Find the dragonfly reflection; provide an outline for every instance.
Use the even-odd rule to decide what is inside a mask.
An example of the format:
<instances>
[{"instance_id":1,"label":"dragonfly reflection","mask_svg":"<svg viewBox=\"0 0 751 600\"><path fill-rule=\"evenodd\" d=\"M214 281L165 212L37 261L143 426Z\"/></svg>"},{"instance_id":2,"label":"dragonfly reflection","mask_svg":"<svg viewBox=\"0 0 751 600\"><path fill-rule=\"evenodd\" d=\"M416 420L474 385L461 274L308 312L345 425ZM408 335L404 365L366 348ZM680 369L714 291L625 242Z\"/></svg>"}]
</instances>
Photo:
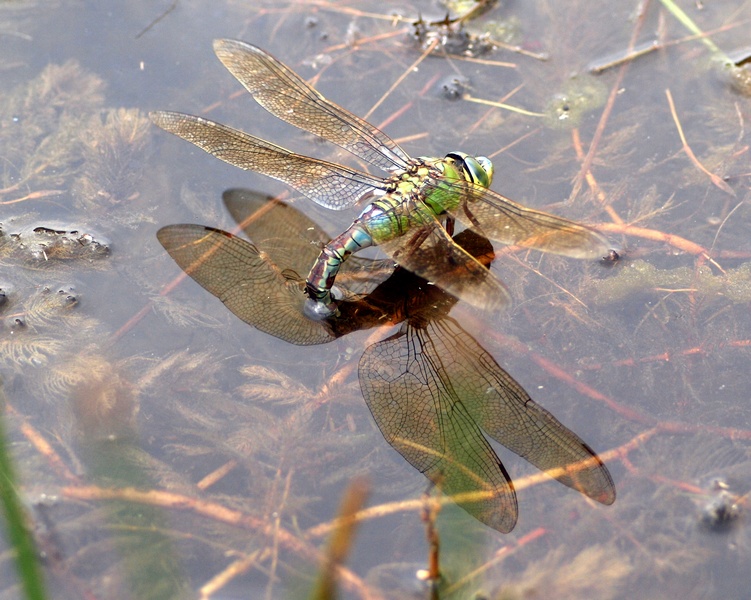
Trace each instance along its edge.
<instances>
[{"instance_id":1,"label":"dragonfly reflection","mask_svg":"<svg viewBox=\"0 0 751 600\"><path fill-rule=\"evenodd\" d=\"M171 225L160 230L157 238L181 268L245 322L280 339L299 345L323 344L355 330L387 324L401 324L395 334L366 348L359 363L359 378L364 398L385 439L408 461L475 518L501 532L511 532L517 520L517 502L512 481L483 432L557 480L605 505L615 501L615 487L608 471L590 447L534 401L448 313L457 299L406 270L398 269L389 276L391 261L350 260L342 267L338 282L346 299L339 303L340 317L319 322L305 317L305 268L328 238L322 230L291 206L240 190L225 192L225 203L254 243L220 230L198 225ZM489 241L466 229L453 240L486 268L493 256ZM369 291L363 281L382 281Z\"/></svg>"},{"instance_id":2,"label":"dragonfly reflection","mask_svg":"<svg viewBox=\"0 0 751 600\"><path fill-rule=\"evenodd\" d=\"M366 208L345 232L326 244L299 273L309 270L305 290L311 301L303 305L308 316L319 319L337 315L337 305L330 292L345 259L361 249L376 244L400 265L481 309L497 310L510 298L503 284L454 241L442 224L458 219L469 228L496 241L579 258L600 258L608 252L606 240L592 229L562 218L522 206L489 189L494 172L491 160L456 151L441 158L426 157L412 158L382 131L325 98L280 61L258 47L236 40L216 40L213 47L219 59L262 107L280 119L331 142L388 173L384 179L348 167L296 154L262 139L200 117L172 112L157 111L149 115L156 125L192 143L227 163L281 180L323 207L340 210L365 200Z\"/></svg>"}]
</instances>

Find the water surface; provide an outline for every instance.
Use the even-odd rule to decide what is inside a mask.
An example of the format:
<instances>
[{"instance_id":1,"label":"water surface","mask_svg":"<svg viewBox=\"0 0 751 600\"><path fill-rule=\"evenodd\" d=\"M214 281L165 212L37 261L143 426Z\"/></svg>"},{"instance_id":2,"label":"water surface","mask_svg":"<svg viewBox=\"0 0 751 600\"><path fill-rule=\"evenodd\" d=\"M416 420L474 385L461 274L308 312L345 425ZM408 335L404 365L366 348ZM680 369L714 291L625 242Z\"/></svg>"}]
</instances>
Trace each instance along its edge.
<instances>
[{"instance_id":1,"label":"water surface","mask_svg":"<svg viewBox=\"0 0 751 600\"><path fill-rule=\"evenodd\" d=\"M214 37L241 38L265 48L315 84L326 96L381 127L412 155L442 155L454 149L493 158L496 170L494 189L519 202L591 224L609 236L623 258L612 266L498 248L493 268L510 289L515 304L505 313L486 316L459 302L450 314L540 403L602 456L614 477L619 497L611 507L596 505L551 480L528 479L536 470L501 447L497 450L517 487L521 518L512 533L503 536L449 505L438 516L445 597L664 598L745 597L749 542L744 495L749 491L749 415L746 377L749 367L749 101L713 49L695 39L659 1L496 6L467 24L469 32L494 36L525 51L466 49L475 56L423 55L410 20L443 18L447 8L429 3L181 2L148 29L169 3L59 3L53 7L15 2L0 5L3 56L0 134L1 174L0 284L8 299L0 308L0 369L8 402L7 419L29 514L36 527L54 597L189 597L214 590L212 597L291 597L311 589L326 530L351 479L366 476L371 490L366 506L381 508L358 529L343 585L345 597L429 597L414 575L428 560L419 500L428 483L382 439L362 398L356 366L365 347L392 334L390 329L361 332L312 349L292 346L246 326L189 279L172 286L181 272L159 245L154 233L168 223L195 223L233 230L220 198L228 187L283 194L284 186L224 164L149 125L147 111L166 108L206 116L307 154L365 168L335 149L278 122L253 103L210 51ZM682 7L724 53L744 47L751 11L749 3L716 2ZM327 211L302 198L294 204L334 236L356 215ZM2 597L17 597L9 554L4 553ZM630 46L659 48L610 67ZM473 102L467 97L510 104L524 113Z\"/></svg>"}]
</instances>

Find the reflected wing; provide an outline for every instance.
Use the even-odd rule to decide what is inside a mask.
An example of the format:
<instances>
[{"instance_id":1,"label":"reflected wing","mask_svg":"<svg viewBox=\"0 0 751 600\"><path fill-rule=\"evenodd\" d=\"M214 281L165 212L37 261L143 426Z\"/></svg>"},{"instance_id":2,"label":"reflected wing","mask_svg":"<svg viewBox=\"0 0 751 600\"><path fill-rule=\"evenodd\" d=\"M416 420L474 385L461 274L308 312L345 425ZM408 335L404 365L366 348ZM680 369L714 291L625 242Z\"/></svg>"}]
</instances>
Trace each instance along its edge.
<instances>
[{"instance_id":1,"label":"reflected wing","mask_svg":"<svg viewBox=\"0 0 751 600\"><path fill-rule=\"evenodd\" d=\"M454 296L462 299L483 310L496 311L510 302L510 296L505 287L497 277L467 252L455 243L435 216L423 203L419 201L413 204L403 203L393 209L394 221L406 224L404 234L391 240L377 240L379 247L396 261L400 265Z\"/></svg>"},{"instance_id":2,"label":"reflected wing","mask_svg":"<svg viewBox=\"0 0 751 600\"><path fill-rule=\"evenodd\" d=\"M223 39L214 41L215 53L224 65L250 93L259 104L275 116L301 129L312 133L340 146L355 155L385 170L403 169L410 158L397 144L382 132L365 121L326 99L285 65L258 47L240 41Z\"/></svg>"},{"instance_id":3,"label":"reflected wing","mask_svg":"<svg viewBox=\"0 0 751 600\"><path fill-rule=\"evenodd\" d=\"M444 193L447 185L453 187L457 196L464 198L458 207L450 213L467 226L492 239L505 244L512 244L576 258L591 259L603 258L608 252L608 242L602 235L587 227L566 219L522 206L493 191L463 180L432 182L425 187Z\"/></svg>"},{"instance_id":4,"label":"reflected wing","mask_svg":"<svg viewBox=\"0 0 751 600\"><path fill-rule=\"evenodd\" d=\"M305 282L295 274L283 273L271 263L267 255L248 242L223 231L199 225L172 225L160 229L157 234L159 241L179 266L200 285L223 302L232 313L247 323L280 339L299 345L321 344L333 340L334 336L324 322L308 320L303 314L303 308L306 298L303 291Z\"/></svg>"},{"instance_id":5,"label":"reflected wing","mask_svg":"<svg viewBox=\"0 0 751 600\"><path fill-rule=\"evenodd\" d=\"M446 351L446 344L435 336L437 331L432 323L425 328L416 328L405 322L397 334L366 349L360 361L359 376L363 394L377 424L387 441L409 462L456 501L462 508L482 522L503 533L511 532L517 520L517 501L509 476L495 453L468 412L461 395L461 383L452 379L454 357Z\"/></svg>"},{"instance_id":6,"label":"reflected wing","mask_svg":"<svg viewBox=\"0 0 751 600\"><path fill-rule=\"evenodd\" d=\"M232 128L195 116L171 112L158 111L150 113L150 118L157 126L190 142L221 160L245 170L251 170L282 181L322 206L332 209L339 210L353 206L365 193L384 188L382 179L339 165L295 154L279 146Z\"/></svg>"},{"instance_id":7,"label":"reflected wing","mask_svg":"<svg viewBox=\"0 0 751 600\"><path fill-rule=\"evenodd\" d=\"M283 269L290 269L299 274L307 274L319 255L322 248L331 238L314 222L294 207L280 200L245 189L231 189L223 193L224 203L231 215L257 247L267 254L273 263ZM395 265L391 259L375 260L359 257L355 255L343 263L337 278L337 286L346 299L369 293L393 273Z\"/></svg>"},{"instance_id":8,"label":"reflected wing","mask_svg":"<svg viewBox=\"0 0 751 600\"><path fill-rule=\"evenodd\" d=\"M512 377L506 373L484 349L451 318L446 317L432 324L432 338L436 354L444 358L441 365L466 409L484 431L504 446L567 486L578 491L603 504L612 504L615 500L615 487L609 472L591 448L574 433L561 424L553 415L534 402Z\"/></svg>"},{"instance_id":9,"label":"reflected wing","mask_svg":"<svg viewBox=\"0 0 751 600\"><path fill-rule=\"evenodd\" d=\"M293 270L299 274L306 274L318 257L321 249L331 238L317 224L291 205L272 197L243 189L232 189L224 192L222 196L224 203L230 214L257 248L266 253L275 265Z\"/></svg>"}]
</instances>

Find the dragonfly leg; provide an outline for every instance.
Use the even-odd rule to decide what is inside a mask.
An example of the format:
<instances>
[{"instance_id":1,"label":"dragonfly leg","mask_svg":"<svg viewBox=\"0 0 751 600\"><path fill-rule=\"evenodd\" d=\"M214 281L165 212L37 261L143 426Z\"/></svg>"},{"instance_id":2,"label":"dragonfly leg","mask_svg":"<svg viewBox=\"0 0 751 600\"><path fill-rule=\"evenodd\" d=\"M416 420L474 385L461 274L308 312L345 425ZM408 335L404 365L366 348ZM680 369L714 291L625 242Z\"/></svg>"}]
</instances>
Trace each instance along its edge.
<instances>
[{"instance_id":1,"label":"dragonfly leg","mask_svg":"<svg viewBox=\"0 0 751 600\"><path fill-rule=\"evenodd\" d=\"M449 236L453 237L455 228L455 220L453 217L447 216L445 222L444 227Z\"/></svg>"},{"instance_id":2,"label":"dragonfly leg","mask_svg":"<svg viewBox=\"0 0 751 600\"><path fill-rule=\"evenodd\" d=\"M331 293L332 288L342 263L352 254L363 248L371 246L373 242L371 234L356 220L347 230L324 247L306 279L306 292L309 298L304 310L307 317L318 320L337 315L336 303Z\"/></svg>"}]
</instances>

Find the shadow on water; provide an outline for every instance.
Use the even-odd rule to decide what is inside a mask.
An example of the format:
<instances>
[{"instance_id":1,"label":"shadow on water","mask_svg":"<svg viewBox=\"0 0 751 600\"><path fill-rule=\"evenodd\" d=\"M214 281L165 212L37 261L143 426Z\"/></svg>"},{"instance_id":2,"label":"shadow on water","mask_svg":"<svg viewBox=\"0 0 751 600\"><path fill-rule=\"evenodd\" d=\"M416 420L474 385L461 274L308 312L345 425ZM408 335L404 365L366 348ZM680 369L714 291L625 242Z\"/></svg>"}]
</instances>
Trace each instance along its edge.
<instances>
[{"instance_id":1,"label":"shadow on water","mask_svg":"<svg viewBox=\"0 0 751 600\"><path fill-rule=\"evenodd\" d=\"M301 275L318 257L320 244L328 242L324 232L291 205L242 190L230 190L224 194L225 204L253 243L221 230L198 225L170 225L159 230L157 238L182 269L245 322L275 337L299 345L321 344L355 331L380 325L403 323L395 334L366 348L359 363L360 386L371 413L387 441L409 462L476 519L506 534L517 522L517 501L511 479L481 431L564 484L606 505L615 502L615 489L609 472L587 444L536 403L448 313L457 299L401 267L360 300L346 290L347 275L364 266L367 272L383 272L384 262L361 259L347 261L338 280L349 300L339 301L340 316L315 321L304 315L305 281ZM456 236L454 241L487 266L494 255L490 242L467 229Z\"/></svg>"}]
</instances>

